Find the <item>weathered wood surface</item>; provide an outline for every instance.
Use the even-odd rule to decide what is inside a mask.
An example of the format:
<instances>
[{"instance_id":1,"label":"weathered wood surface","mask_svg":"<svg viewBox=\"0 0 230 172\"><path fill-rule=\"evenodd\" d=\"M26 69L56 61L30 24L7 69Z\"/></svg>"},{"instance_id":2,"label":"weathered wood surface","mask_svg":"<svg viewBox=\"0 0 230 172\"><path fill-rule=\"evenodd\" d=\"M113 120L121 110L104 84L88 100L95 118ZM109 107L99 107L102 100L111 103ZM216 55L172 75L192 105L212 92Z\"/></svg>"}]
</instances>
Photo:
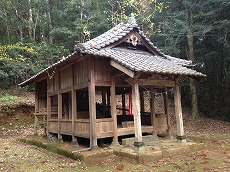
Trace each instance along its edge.
<instances>
[{"instance_id":1,"label":"weathered wood surface","mask_svg":"<svg viewBox=\"0 0 230 172\"><path fill-rule=\"evenodd\" d=\"M110 87L111 102L111 114L113 121L113 127L114 133L113 142L116 143L118 142L117 125L117 121L116 106L116 98L115 87L115 83L114 78L112 78L111 89Z\"/></svg>"},{"instance_id":2,"label":"weathered wood surface","mask_svg":"<svg viewBox=\"0 0 230 172\"><path fill-rule=\"evenodd\" d=\"M184 136L184 132L183 121L182 114L181 99L181 95L180 91L179 82L177 78L175 81L174 93L174 97L175 111L176 118L177 128L177 136Z\"/></svg>"},{"instance_id":3,"label":"weathered wood surface","mask_svg":"<svg viewBox=\"0 0 230 172\"><path fill-rule=\"evenodd\" d=\"M137 142L141 143L142 141L141 121L140 110L140 102L139 85L137 83L134 83L133 87L132 85L132 102L133 106L132 108L134 119L135 136L135 142Z\"/></svg>"},{"instance_id":4,"label":"weathered wood surface","mask_svg":"<svg viewBox=\"0 0 230 172\"><path fill-rule=\"evenodd\" d=\"M134 127L129 127L125 128L118 128L117 133L118 131L118 136L128 135L136 133L135 132L135 131ZM153 127L151 126L143 126L141 127L142 133L152 133L153 131Z\"/></svg>"}]
</instances>

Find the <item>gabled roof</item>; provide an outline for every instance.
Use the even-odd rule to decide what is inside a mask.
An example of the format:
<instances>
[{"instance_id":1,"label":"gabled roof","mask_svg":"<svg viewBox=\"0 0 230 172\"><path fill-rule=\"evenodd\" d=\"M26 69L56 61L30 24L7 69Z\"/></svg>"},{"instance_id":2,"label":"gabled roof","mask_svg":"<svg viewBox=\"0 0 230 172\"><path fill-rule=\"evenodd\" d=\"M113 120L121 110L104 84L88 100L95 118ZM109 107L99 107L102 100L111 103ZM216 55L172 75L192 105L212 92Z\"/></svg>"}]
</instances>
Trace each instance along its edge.
<instances>
[{"instance_id":1,"label":"gabled roof","mask_svg":"<svg viewBox=\"0 0 230 172\"><path fill-rule=\"evenodd\" d=\"M137 24L134 16L131 16L126 22L122 22L106 32L99 36L95 38L84 43L77 44L74 48L76 51L65 58L41 71L32 77L18 85L24 86L36 81L37 78L43 75L52 69L57 67L68 60L76 57L76 54L87 54L97 56L102 56L107 58L118 63L128 69L132 71L136 71L154 73L163 74L167 74L187 76L198 78L207 76L188 67L193 63L187 60L181 59L167 55L161 52L145 35L140 29ZM119 46L119 45L128 40L125 40L134 34L139 39L139 43L143 43L142 45L149 51L145 51L137 49L130 49Z\"/></svg>"},{"instance_id":2,"label":"gabled roof","mask_svg":"<svg viewBox=\"0 0 230 172\"><path fill-rule=\"evenodd\" d=\"M75 50L81 53L86 54L91 54L91 55L107 57L114 61L115 61L127 68L133 71L138 71L154 73L165 74L170 74L187 76L196 77L204 77L205 75L195 70L189 68L190 65L192 65L192 62L187 60L181 59L167 55L163 53L156 47L154 45L144 34L140 29L137 24L135 19L132 15L128 20L117 25L103 34L95 38L84 43L77 44L75 47ZM140 42L144 42L148 50L147 52L138 50L119 47L119 41L120 44L126 40L126 38L133 32L140 38Z\"/></svg>"}]
</instances>

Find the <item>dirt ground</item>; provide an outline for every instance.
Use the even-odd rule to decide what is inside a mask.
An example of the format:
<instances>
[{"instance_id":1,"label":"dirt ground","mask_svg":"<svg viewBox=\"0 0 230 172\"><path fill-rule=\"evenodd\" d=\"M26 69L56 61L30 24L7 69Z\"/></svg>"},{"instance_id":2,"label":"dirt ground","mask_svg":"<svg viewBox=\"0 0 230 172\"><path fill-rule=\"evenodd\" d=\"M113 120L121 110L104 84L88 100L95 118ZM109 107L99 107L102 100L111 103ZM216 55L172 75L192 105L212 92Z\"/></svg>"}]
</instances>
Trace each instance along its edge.
<instances>
[{"instance_id":1,"label":"dirt ground","mask_svg":"<svg viewBox=\"0 0 230 172\"><path fill-rule=\"evenodd\" d=\"M127 159L123 159L114 155L111 155L106 158L100 158L89 160L85 162L77 161L54 154L40 148L22 143L19 139L33 134L34 130L33 121L33 104L15 106L12 108L1 110L0 115L0 171L18 172L27 171L84 171L107 172L118 171L159 172L208 172L226 172L230 171L230 123L206 118L201 118L193 120L185 114L184 121L185 131L188 138L198 142L204 143L205 147L204 149L184 155L180 155L172 157L146 163L138 164L131 160ZM175 119L172 116L172 128L175 133L176 130Z\"/></svg>"}]
</instances>

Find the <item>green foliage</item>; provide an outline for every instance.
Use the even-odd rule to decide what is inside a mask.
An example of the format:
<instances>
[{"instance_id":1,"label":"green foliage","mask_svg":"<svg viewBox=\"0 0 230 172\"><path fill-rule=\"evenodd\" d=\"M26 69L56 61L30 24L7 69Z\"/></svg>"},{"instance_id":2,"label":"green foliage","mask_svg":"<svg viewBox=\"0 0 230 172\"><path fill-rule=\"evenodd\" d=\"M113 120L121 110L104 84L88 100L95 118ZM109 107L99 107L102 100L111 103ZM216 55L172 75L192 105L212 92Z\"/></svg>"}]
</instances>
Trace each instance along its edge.
<instances>
[{"instance_id":1,"label":"green foliage","mask_svg":"<svg viewBox=\"0 0 230 172\"><path fill-rule=\"evenodd\" d=\"M0 46L0 78L2 82L0 84L0 88L7 88L10 86L16 86L21 82L29 77L30 77L49 65L58 61L62 56L66 56L70 52L61 46L58 46L50 44L41 44L35 45L31 44L15 43L17 44L1 45Z\"/></svg>"},{"instance_id":2,"label":"green foliage","mask_svg":"<svg viewBox=\"0 0 230 172\"><path fill-rule=\"evenodd\" d=\"M6 102L19 98L16 96L14 96L7 93L5 93L5 94L0 96L0 102L3 101L1 102Z\"/></svg>"}]
</instances>

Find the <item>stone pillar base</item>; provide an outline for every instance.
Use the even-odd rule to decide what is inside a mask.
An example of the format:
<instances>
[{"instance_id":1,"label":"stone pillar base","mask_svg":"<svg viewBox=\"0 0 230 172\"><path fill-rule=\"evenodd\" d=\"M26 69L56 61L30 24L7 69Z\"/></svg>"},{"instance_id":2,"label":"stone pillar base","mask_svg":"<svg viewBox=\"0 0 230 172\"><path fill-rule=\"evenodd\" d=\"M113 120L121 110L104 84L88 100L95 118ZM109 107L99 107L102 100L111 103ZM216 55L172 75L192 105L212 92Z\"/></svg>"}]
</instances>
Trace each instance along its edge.
<instances>
[{"instance_id":1,"label":"stone pillar base","mask_svg":"<svg viewBox=\"0 0 230 172\"><path fill-rule=\"evenodd\" d=\"M134 146L136 147L140 147L144 146L144 143L142 142L134 142Z\"/></svg>"},{"instance_id":2,"label":"stone pillar base","mask_svg":"<svg viewBox=\"0 0 230 172\"><path fill-rule=\"evenodd\" d=\"M138 151L142 151L145 150L145 147L143 142L134 142L134 150Z\"/></svg>"},{"instance_id":3,"label":"stone pillar base","mask_svg":"<svg viewBox=\"0 0 230 172\"><path fill-rule=\"evenodd\" d=\"M186 142L188 142L186 140L186 136L176 136L177 141L181 143Z\"/></svg>"}]
</instances>

